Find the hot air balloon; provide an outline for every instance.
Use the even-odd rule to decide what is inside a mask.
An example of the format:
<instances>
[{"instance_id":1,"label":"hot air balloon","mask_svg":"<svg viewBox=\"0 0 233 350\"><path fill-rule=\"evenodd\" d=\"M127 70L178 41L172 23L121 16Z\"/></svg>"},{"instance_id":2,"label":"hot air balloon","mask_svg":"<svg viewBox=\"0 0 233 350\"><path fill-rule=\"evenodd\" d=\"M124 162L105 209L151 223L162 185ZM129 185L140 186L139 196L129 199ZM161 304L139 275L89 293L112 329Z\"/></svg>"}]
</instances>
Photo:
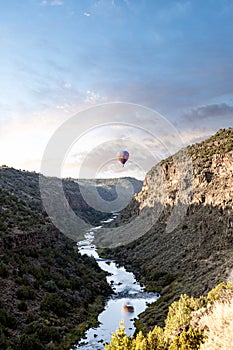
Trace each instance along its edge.
<instances>
[{"instance_id":1,"label":"hot air balloon","mask_svg":"<svg viewBox=\"0 0 233 350\"><path fill-rule=\"evenodd\" d=\"M124 165L127 161L129 157L129 155L128 151L124 150L125 151L120 151L117 156L119 161L121 162L123 166L124 166Z\"/></svg>"}]
</instances>

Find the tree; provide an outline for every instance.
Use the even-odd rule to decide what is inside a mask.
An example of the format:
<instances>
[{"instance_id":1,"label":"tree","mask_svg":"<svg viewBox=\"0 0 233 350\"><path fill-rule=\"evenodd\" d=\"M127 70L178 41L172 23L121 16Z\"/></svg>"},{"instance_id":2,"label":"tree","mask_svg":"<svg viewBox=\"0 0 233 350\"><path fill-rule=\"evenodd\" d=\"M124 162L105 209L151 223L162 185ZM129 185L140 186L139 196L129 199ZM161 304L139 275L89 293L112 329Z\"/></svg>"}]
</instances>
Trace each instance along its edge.
<instances>
[{"instance_id":1,"label":"tree","mask_svg":"<svg viewBox=\"0 0 233 350\"><path fill-rule=\"evenodd\" d=\"M114 334L113 332L112 337L109 345L105 345L105 350L132 350L131 343L132 343L132 339L126 336L125 330L124 321L122 321L121 320L119 329Z\"/></svg>"}]
</instances>

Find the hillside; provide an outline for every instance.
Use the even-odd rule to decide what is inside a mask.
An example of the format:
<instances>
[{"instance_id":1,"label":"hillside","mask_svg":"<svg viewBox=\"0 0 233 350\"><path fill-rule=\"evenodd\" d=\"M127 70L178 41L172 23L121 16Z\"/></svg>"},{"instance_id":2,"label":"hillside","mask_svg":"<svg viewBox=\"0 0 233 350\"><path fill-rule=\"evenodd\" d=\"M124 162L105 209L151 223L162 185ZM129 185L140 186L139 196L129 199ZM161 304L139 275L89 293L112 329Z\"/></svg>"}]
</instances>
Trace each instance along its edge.
<instances>
[{"instance_id":1,"label":"hillside","mask_svg":"<svg viewBox=\"0 0 233 350\"><path fill-rule=\"evenodd\" d=\"M59 349L69 349L72 343L77 341L87 328L96 324L98 315L104 305L104 300L112 291L106 281L104 272L100 270L95 260L79 254L76 245L55 228L43 208L39 186L39 174L1 166L0 171L0 271L0 350ZM116 185L125 186L125 179L93 180L81 180L65 179L62 182L66 198L74 212L89 224L98 225L101 220L108 218L110 214L101 212L90 207L82 197L80 186L93 186L97 182L101 197L106 201L114 199ZM126 178L126 182L131 181L135 191L141 189L142 183L135 179ZM48 182L52 187L56 182L57 178L50 178Z\"/></svg>"},{"instance_id":2,"label":"hillside","mask_svg":"<svg viewBox=\"0 0 233 350\"><path fill-rule=\"evenodd\" d=\"M141 191L142 186L143 182L135 178L129 177L124 177L120 178L98 179L77 179L79 180L73 179L73 180L77 182L81 186L95 186L99 189L101 194L106 200L110 200L115 198L117 193L116 192L116 185L120 185L119 184L123 187L128 187L130 182L131 183L134 189L134 193L137 193Z\"/></svg>"},{"instance_id":3,"label":"hillside","mask_svg":"<svg viewBox=\"0 0 233 350\"><path fill-rule=\"evenodd\" d=\"M3 215L0 222L1 231L4 231L5 224L8 224L3 237L0 233L0 253L3 246L10 248L10 244L19 246L20 244L24 245L28 240L29 227L33 224L33 220L39 225L41 218L44 219L47 215L42 204L39 183L39 173L23 171L12 168L3 165L0 169L0 189L4 192L6 190L9 195L14 197L19 206L19 212L17 212L17 224L12 218L16 212L10 204L8 213L2 209L0 213ZM119 185L124 191L128 183L132 183L133 189L133 193L139 192L142 186L142 182L132 178L121 178L119 179L103 179L91 180L63 179L62 183L65 195L68 202L74 213L88 224L93 225L98 225L100 221L108 218L110 213L105 213L97 210L88 205L84 199L81 192L83 188L90 190L96 186L100 197L105 201L107 206L109 202L115 199L116 193L116 186ZM9 235L11 226L18 230L25 226L27 230L18 235ZM48 185L53 188L57 189L55 185L59 179L53 178L48 178ZM61 212L61 216L64 216L66 203L59 203L58 208ZM30 207L30 213L26 214L28 204ZM56 202L56 193L53 193L53 198ZM22 218L18 217L23 214ZM70 236L75 239L75 236Z\"/></svg>"},{"instance_id":4,"label":"hillside","mask_svg":"<svg viewBox=\"0 0 233 350\"><path fill-rule=\"evenodd\" d=\"M137 323L139 329L150 329L157 324L163 325L167 312L169 304L178 298L180 294L186 293L197 297L204 294L220 282L232 278L233 264L232 248L233 244L233 217L233 128L220 130L207 140L189 147L185 150L190 156L192 167L192 174L185 189L189 196L189 202L183 206L185 210L180 217L177 208L182 208L182 195L179 190L179 170L182 165L174 161L177 155L164 160L150 170L146 177L141 191L121 213L114 225L121 227L109 229L106 235L97 238L99 246L110 246L111 232L115 232L115 237L123 237L123 247L118 240L114 245L119 247L112 249L105 249L104 254L114 256L122 263L132 270L149 289L159 291L162 296L154 305L150 306ZM141 223L146 226L145 212L154 215L159 212L158 219L143 236L140 236ZM178 219L173 229L167 227L173 214ZM130 224L136 219L141 217L139 224L129 233ZM161 187L161 177L164 181ZM137 240L132 239L139 236Z\"/></svg>"},{"instance_id":5,"label":"hillside","mask_svg":"<svg viewBox=\"0 0 233 350\"><path fill-rule=\"evenodd\" d=\"M105 297L112 292L105 279L105 273L101 271L94 259L82 256L77 251L77 246L54 227L43 208L40 196L38 181L38 174L18 170L4 166L0 170L0 282L1 286L0 295L0 350L59 349L69 349L72 343L76 341L87 328L96 324L98 314L103 309ZM75 212L92 225L109 216L89 207L81 197L78 184L71 180L63 180L64 190L70 204Z\"/></svg>"}]
</instances>

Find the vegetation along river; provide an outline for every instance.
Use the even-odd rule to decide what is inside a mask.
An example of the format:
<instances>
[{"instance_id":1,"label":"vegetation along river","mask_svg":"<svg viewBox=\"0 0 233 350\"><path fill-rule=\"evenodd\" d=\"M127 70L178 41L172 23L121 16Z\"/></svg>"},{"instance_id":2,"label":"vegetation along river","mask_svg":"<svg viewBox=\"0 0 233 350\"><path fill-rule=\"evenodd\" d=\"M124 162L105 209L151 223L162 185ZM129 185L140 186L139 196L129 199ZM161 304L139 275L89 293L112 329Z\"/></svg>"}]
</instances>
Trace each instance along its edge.
<instances>
[{"instance_id":1,"label":"vegetation along river","mask_svg":"<svg viewBox=\"0 0 233 350\"><path fill-rule=\"evenodd\" d=\"M78 242L79 252L83 255L93 256L102 270L108 272L107 281L112 288L114 292L111 297L106 300L106 305L104 311L98 316L99 326L96 328L91 328L86 332L84 336L75 347L76 349L89 350L100 350L104 349L104 344L110 342L111 336L119 327L121 321L124 321L126 335L133 335L135 330L134 323L134 319L145 310L148 304L157 300L160 294L156 293L146 292L143 286L137 282L133 273L126 271L124 267L120 266L112 260L100 258L96 250L96 246L92 244L94 237L95 231L101 228L102 226L91 228L85 235L85 240ZM109 219L107 222L112 220L117 216L113 216L113 219Z\"/></svg>"}]
</instances>

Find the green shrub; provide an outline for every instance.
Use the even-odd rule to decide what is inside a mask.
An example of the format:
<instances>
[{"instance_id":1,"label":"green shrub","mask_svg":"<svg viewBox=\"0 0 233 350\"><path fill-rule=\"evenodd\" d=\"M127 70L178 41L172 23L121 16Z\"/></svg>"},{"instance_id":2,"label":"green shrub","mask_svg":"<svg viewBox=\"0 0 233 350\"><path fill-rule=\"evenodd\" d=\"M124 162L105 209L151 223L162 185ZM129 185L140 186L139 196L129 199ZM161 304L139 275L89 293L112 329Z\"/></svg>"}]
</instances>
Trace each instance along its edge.
<instances>
[{"instance_id":1,"label":"green shrub","mask_svg":"<svg viewBox=\"0 0 233 350\"><path fill-rule=\"evenodd\" d=\"M71 289L72 283L70 282L72 281L65 278L60 278L56 280L56 281L58 288L64 290Z\"/></svg>"},{"instance_id":2,"label":"green shrub","mask_svg":"<svg viewBox=\"0 0 233 350\"><path fill-rule=\"evenodd\" d=\"M51 341L56 342L60 342L61 338L59 332L60 331L56 328L55 327L43 326L38 333L37 333L40 340L48 343L49 342Z\"/></svg>"},{"instance_id":3,"label":"green shrub","mask_svg":"<svg viewBox=\"0 0 233 350\"><path fill-rule=\"evenodd\" d=\"M50 311L54 312L57 316L61 317L65 317L67 314L67 303L56 293L51 293L47 294L41 303L41 305L40 307L42 311Z\"/></svg>"},{"instance_id":4,"label":"green shrub","mask_svg":"<svg viewBox=\"0 0 233 350\"><path fill-rule=\"evenodd\" d=\"M146 338L148 346L148 349L165 350L167 347L167 345L164 339L164 333L162 328L157 326L154 329L147 334Z\"/></svg>"},{"instance_id":5,"label":"green shrub","mask_svg":"<svg viewBox=\"0 0 233 350\"><path fill-rule=\"evenodd\" d=\"M43 350L46 348L44 348L39 340L36 335L29 335L23 334L18 340L17 347L16 345L16 350Z\"/></svg>"},{"instance_id":6,"label":"green shrub","mask_svg":"<svg viewBox=\"0 0 233 350\"><path fill-rule=\"evenodd\" d=\"M6 224L1 221L0 222L0 231L2 232L6 232L7 230L8 229Z\"/></svg>"},{"instance_id":7,"label":"green shrub","mask_svg":"<svg viewBox=\"0 0 233 350\"><path fill-rule=\"evenodd\" d=\"M203 342L204 342L204 332L199 329L194 329L190 327L188 331L183 332L179 335L175 337L173 341L169 347L169 350L198 350Z\"/></svg>"},{"instance_id":8,"label":"green shrub","mask_svg":"<svg viewBox=\"0 0 233 350\"><path fill-rule=\"evenodd\" d=\"M113 334L110 344L105 346L105 350L183 350L214 349L230 349L232 341L232 314L233 292L233 283L220 283L216 288L209 292L208 297L201 296L199 299L185 295L181 295L179 300L170 305L164 328L156 326L154 329L145 335L140 330L134 338L126 336L122 322L118 331ZM209 304L213 303L214 307ZM219 299L219 302L214 302ZM158 306L161 310L161 305ZM208 310L211 310L210 314ZM196 314L194 311L198 311Z\"/></svg>"},{"instance_id":9,"label":"green shrub","mask_svg":"<svg viewBox=\"0 0 233 350\"><path fill-rule=\"evenodd\" d=\"M9 343L6 337L3 333L1 327L0 329L0 349L3 350L7 350L10 349L8 350L12 349L9 347Z\"/></svg>"},{"instance_id":10,"label":"green shrub","mask_svg":"<svg viewBox=\"0 0 233 350\"><path fill-rule=\"evenodd\" d=\"M60 340L59 329L55 327L49 326L37 321L36 321L29 324L25 327L24 333L28 335L36 335L36 336L41 342L45 343L49 343L51 340L55 342L59 342Z\"/></svg>"},{"instance_id":11,"label":"green shrub","mask_svg":"<svg viewBox=\"0 0 233 350\"><path fill-rule=\"evenodd\" d=\"M31 271L32 275L38 280L41 280L45 278L46 274L45 270L41 267L36 267L38 268L32 268Z\"/></svg>"},{"instance_id":12,"label":"green shrub","mask_svg":"<svg viewBox=\"0 0 233 350\"><path fill-rule=\"evenodd\" d=\"M27 315L26 324L29 324L35 321L36 321L37 318L35 314L30 313Z\"/></svg>"},{"instance_id":13,"label":"green shrub","mask_svg":"<svg viewBox=\"0 0 233 350\"><path fill-rule=\"evenodd\" d=\"M7 278L9 275L8 267L5 263L1 262L0 263L0 277L5 278Z\"/></svg>"},{"instance_id":14,"label":"green shrub","mask_svg":"<svg viewBox=\"0 0 233 350\"><path fill-rule=\"evenodd\" d=\"M15 282L20 285L28 285L28 281L24 278L18 276L16 277L15 278Z\"/></svg>"},{"instance_id":15,"label":"green shrub","mask_svg":"<svg viewBox=\"0 0 233 350\"><path fill-rule=\"evenodd\" d=\"M23 312L27 311L28 308L26 303L24 302L26 301L21 301L18 305L18 307L19 311L23 311Z\"/></svg>"},{"instance_id":16,"label":"green shrub","mask_svg":"<svg viewBox=\"0 0 233 350\"><path fill-rule=\"evenodd\" d=\"M57 288L56 283L52 280L48 280L50 281L45 282L44 286L47 291L50 292L55 292Z\"/></svg>"},{"instance_id":17,"label":"green shrub","mask_svg":"<svg viewBox=\"0 0 233 350\"><path fill-rule=\"evenodd\" d=\"M115 332L117 333L113 333L112 336L110 344L105 346L105 349L108 350L113 350L117 349L121 350L131 349L131 339L128 337L127 336L125 332L125 327L123 322L121 322L119 329ZM141 349L143 349L142 347Z\"/></svg>"},{"instance_id":18,"label":"green shrub","mask_svg":"<svg viewBox=\"0 0 233 350\"><path fill-rule=\"evenodd\" d=\"M190 297L184 294L185 295L181 295L179 301L173 302L169 308L169 310L165 323L165 336L168 341L172 335L178 330L181 328L185 328L189 323L191 319L191 312L197 310L206 304L206 300L204 297L197 299L193 297Z\"/></svg>"},{"instance_id":19,"label":"green shrub","mask_svg":"<svg viewBox=\"0 0 233 350\"><path fill-rule=\"evenodd\" d=\"M164 277L167 273L168 272L160 271L156 271L158 272L154 272L152 278L154 279L152 280L157 280L161 278L162 277Z\"/></svg>"},{"instance_id":20,"label":"green shrub","mask_svg":"<svg viewBox=\"0 0 233 350\"><path fill-rule=\"evenodd\" d=\"M164 287L169 285L176 280L177 276L173 274L167 273L163 278L161 281L161 286Z\"/></svg>"},{"instance_id":21,"label":"green shrub","mask_svg":"<svg viewBox=\"0 0 233 350\"><path fill-rule=\"evenodd\" d=\"M6 310L3 305L4 304L0 303L0 325L1 325L8 328L15 329L17 325L17 321L14 315Z\"/></svg>"},{"instance_id":22,"label":"green shrub","mask_svg":"<svg viewBox=\"0 0 233 350\"><path fill-rule=\"evenodd\" d=\"M208 301L212 303L216 301L221 299L222 302L229 302L233 296L233 283L231 282L227 282L229 283L222 282L213 289L208 293Z\"/></svg>"},{"instance_id":23,"label":"green shrub","mask_svg":"<svg viewBox=\"0 0 233 350\"><path fill-rule=\"evenodd\" d=\"M31 288L27 286L23 285L24 286L19 287L16 293L18 299L22 300L26 300L29 299L34 300L36 296L36 295L35 291Z\"/></svg>"}]
</instances>

